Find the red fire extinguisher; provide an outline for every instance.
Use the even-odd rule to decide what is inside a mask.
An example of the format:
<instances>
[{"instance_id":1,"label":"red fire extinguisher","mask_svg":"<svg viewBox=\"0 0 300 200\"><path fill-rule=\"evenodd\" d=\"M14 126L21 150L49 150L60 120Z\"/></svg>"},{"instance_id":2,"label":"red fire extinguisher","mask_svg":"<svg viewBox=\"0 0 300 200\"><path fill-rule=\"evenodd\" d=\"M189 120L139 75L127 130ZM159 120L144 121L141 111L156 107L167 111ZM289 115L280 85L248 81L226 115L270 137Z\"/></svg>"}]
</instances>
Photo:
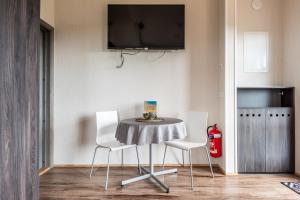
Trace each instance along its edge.
<instances>
[{"instance_id":1,"label":"red fire extinguisher","mask_svg":"<svg viewBox=\"0 0 300 200\"><path fill-rule=\"evenodd\" d=\"M215 158L221 157L222 153L222 134L220 130L219 131L216 123L215 125L211 126L210 125L207 129L208 138L210 147L210 155Z\"/></svg>"}]
</instances>

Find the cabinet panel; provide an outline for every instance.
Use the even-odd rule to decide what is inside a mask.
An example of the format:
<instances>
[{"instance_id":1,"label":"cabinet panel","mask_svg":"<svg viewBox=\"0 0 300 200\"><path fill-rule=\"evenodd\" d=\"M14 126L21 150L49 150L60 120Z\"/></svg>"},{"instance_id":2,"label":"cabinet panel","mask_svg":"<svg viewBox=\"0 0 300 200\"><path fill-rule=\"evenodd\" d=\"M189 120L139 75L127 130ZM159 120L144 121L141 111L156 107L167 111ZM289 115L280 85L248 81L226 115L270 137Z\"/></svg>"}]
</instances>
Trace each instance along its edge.
<instances>
[{"instance_id":1,"label":"cabinet panel","mask_svg":"<svg viewBox=\"0 0 300 200\"><path fill-rule=\"evenodd\" d=\"M292 124L293 114L291 108L268 108L266 116L266 172L293 172L292 162L293 158L292 152Z\"/></svg>"},{"instance_id":2,"label":"cabinet panel","mask_svg":"<svg viewBox=\"0 0 300 200\"><path fill-rule=\"evenodd\" d=\"M265 156L266 144L265 136L266 132L266 109L238 109L237 123L238 139L238 172L243 173L247 172L251 173L256 172L265 172L266 168Z\"/></svg>"}]
</instances>

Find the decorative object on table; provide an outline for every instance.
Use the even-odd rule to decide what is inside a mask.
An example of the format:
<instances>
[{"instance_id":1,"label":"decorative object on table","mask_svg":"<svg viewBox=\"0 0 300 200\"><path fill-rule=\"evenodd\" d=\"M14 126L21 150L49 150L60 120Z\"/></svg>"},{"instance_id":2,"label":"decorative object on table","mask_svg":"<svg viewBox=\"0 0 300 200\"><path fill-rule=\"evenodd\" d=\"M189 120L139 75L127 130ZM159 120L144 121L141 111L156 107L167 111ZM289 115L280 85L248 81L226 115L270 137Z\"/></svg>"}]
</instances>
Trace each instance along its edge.
<instances>
[{"instance_id":1,"label":"decorative object on table","mask_svg":"<svg viewBox=\"0 0 300 200\"><path fill-rule=\"evenodd\" d=\"M290 182L280 182L287 187L300 195L300 183Z\"/></svg>"},{"instance_id":2,"label":"decorative object on table","mask_svg":"<svg viewBox=\"0 0 300 200\"><path fill-rule=\"evenodd\" d=\"M143 118L137 118L136 121L139 122L162 122L163 120L162 118L158 118L156 113L149 112L147 113L143 113Z\"/></svg>"},{"instance_id":3,"label":"decorative object on table","mask_svg":"<svg viewBox=\"0 0 300 200\"><path fill-rule=\"evenodd\" d=\"M152 112L146 112L148 113L143 113L143 119L148 120L152 120L157 119L157 114Z\"/></svg>"},{"instance_id":4,"label":"decorative object on table","mask_svg":"<svg viewBox=\"0 0 300 200\"><path fill-rule=\"evenodd\" d=\"M150 113L143 113L143 119L149 119L150 117Z\"/></svg>"},{"instance_id":5,"label":"decorative object on table","mask_svg":"<svg viewBox=\"0 0 300 200\"><path fill-rule=\"evenodd\" d=\"M164 120L162 119L157 117L157 101L145 101L144 104L144 109L143 118L137 118L136 121L141 122L160 122Z\"/></svg>"},{"instance_id":6,"label":"decorative object on table","mask_svg":"<svg viewBox=\"0 0 300 200\"><path fill-rule=\"evenodd\" d=\"M137 118L136 121L139 122L150 122L151 123L152 122L153 123L165 121L163 120L165 119L161 118L149 119L141 118Z\"/></svg>"},{"instance_id":7,"label":"decorative object on table","mask_svg":"<svg viewBox=\"0 0 300 200\"><path fill-rule=\"evenodd\" d=\"M155 113L156 115L157 111L157 101L145 101L144 104L144 113Z\"/></svg>"},{"instance_id":8,"label":"decorative object on table","mask_svg":"<svg viewBox=\"0 0 300 200\"><path fill-rule=\"evenodd\" d=\"M149 119L152 120L157 119L157 114L153 112L149 112Z\"/></svg>"}]
</instances>

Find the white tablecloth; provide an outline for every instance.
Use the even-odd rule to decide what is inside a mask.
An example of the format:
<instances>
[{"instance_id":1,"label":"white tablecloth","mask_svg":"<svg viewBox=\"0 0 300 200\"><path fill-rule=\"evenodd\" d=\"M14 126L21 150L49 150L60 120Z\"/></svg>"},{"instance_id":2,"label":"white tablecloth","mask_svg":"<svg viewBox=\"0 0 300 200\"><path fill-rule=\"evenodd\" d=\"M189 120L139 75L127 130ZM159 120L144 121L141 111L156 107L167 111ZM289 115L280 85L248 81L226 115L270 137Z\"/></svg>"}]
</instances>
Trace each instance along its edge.
<instances>
[{"instance_id":1,"label":"white tablecloth","mask_svg":"<svg viewBox=\"0 0 300 200\"><path fill-rule=\"evenodd\" d=\"M134 144L138 145L153 144L157 144L165 141L169 141L177 139L181 139L185 138L187 134L185 125L183 121L179 119L171 118L163 118L163 122L137 122L135 118L127 119L120 121L116 133L116 139L120 142L124 144Z\"/></svg>"}]
</instances>

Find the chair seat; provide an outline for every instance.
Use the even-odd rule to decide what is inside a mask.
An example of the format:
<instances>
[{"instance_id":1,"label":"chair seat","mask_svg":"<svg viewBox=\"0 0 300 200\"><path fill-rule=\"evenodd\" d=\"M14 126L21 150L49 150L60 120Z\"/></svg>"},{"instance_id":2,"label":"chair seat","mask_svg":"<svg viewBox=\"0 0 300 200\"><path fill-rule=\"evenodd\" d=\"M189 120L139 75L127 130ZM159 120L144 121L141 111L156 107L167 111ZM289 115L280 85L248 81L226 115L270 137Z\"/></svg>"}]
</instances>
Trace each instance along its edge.
<instances>
[{"instance_id":1,"label":"chair seat","mask_svg":"<svg viewBox=\"0 0 300 200\"><path fill-rule=\"evenodd\" d=\"M169 141L165 142L166 145L177 148L185 150L189 150L194 148L198 148L201 147L206 146L206 143L202 142L204 143L199 142L195 142L185 141L177 140L175 141Z\"/></svg>"},{"instance_id":2,"label":"chair seat","mask_svg":"<svg viewBox=\"0 0 300 200\"><path fill-rule=\"evenodd\" d=\"M106 143L101 143L97 145L110 149L112 151L116 151L124 149L131 148L135 147L137 145L129 145L123 144L117 141L114 141Z\"/></svg>"}]
</instances>

